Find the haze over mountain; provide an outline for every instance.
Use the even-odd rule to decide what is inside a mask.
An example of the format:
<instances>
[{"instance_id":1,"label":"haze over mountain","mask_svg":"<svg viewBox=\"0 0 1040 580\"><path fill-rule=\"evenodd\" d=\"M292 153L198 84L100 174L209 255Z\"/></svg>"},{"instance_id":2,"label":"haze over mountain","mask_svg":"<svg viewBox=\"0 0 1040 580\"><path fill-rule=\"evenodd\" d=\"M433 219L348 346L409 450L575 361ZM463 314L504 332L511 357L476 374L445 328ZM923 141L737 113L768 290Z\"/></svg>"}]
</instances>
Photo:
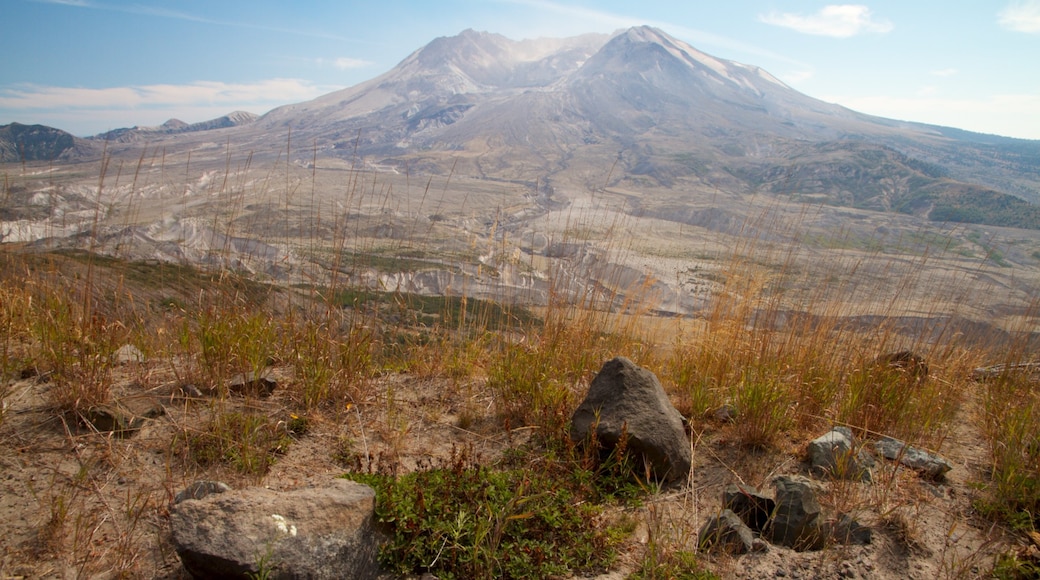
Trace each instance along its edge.
<instances>
[{"instance_id":1,"label":"haze over mountain","mask_svg":"<svg viewBox=\"0 0 1040 580\"><path fill-rule=\"evenodd\" d=\"M252 147L263 148L265 136L280 150L288 132L300 147L316 147L322 154L348 159L356 154L383 165L524 181L552 179L573 170L610 172L615 181L637 178L668 189L706 188L795 194L829 203L927 215L936 209L936 219L1038 227L1040 216L1029 203L1040 201L1040 143L868 116L800 94L760 68L715 58L652 27L636 27L611 36L590 35L567 39L513 41L499 35L468 30L454 37L437 39L413 53L392 70L365 83L306 102L277 108L243 129ZM964 182L947 188L948 180Z\"/></svg>"}]
</instances>

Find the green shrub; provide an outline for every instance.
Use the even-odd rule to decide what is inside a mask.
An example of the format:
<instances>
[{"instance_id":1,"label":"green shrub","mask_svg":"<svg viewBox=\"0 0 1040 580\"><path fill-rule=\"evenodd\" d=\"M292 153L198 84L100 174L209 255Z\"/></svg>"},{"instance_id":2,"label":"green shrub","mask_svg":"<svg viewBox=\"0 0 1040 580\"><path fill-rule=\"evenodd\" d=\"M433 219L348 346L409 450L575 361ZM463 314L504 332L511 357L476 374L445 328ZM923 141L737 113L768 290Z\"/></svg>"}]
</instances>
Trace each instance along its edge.
<instances>
[{"instance_id":1,"label":"green shrub","mask_svg":"<svg viewBox=\"0 0 1040 580\"><path fill-rule=\"evenodd\" d=\"M391 539L380 549L381 564L401 574L430 572L442 578L540 578L603 571L614 561L622 535L615 524L605 520L603 508L593 500L598 497L587 471L518 468L498 471L471 461L466 453L457 453L448 465L394 477L377 474L349 474L345 477L373 486L377 494L377 518L389 527Z\"/></svg>"}]
</instances>

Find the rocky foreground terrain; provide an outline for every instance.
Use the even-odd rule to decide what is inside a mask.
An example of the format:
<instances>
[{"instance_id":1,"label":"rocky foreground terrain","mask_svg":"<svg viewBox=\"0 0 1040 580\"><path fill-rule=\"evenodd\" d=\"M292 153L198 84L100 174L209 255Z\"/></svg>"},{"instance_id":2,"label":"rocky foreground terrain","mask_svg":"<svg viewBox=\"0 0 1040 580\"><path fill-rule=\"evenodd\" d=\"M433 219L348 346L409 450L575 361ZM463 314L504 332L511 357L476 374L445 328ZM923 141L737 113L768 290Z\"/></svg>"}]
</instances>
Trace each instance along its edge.
<instances>
[{"instance_id":1,"label":"rocky foreground terrain","mask_svg":"<svg viewBox=\"0 0 1040 580\"><path fill-rule=\"evenodd\" d=\"M404 476L454 464L558 478L556 492L574 486L594 495L570 503L593 511L590 544L613 557L557 576L663 578L699 573L752 578L964 578L1036 573L1036 434L1040 405L1029 372L997 373L996 383L972 380L975 367L1033 361L1040 268L1037 143L869 117L798 94L759 68L714 58L655 29L641 27L611 35L522 43L474 30L430 42L380 78L304 103L198 123L175 122L82 140L52 128L18 125L0 127L0 281L0 448L1 577L186 578L175 540L177 495L197 481L223 482L231 494L286 498L335 489L337 476ZM690 451L687 477L644 477L635 501L586 484L591 456L573 455L566 430L604 362L624 355L658 376L669 407L685 419L681 447ZM498 522L496 541L536 519L522 508L555 494L532 492L502 507L459 508L440 542L410 574L435 565L478 522ZM873 374L883 355L909 351L929 373ZM300 523L279 512L262 521L281 535L307 537ZM785 527L756 520L758 501L777 513L810 515ZM486 577L506 558L485 544L475 557ZM834 460L819 459L809 442L850 450ZM900 462L918 451L942 458L935 468Z\"/></svg>"}]
</instances>

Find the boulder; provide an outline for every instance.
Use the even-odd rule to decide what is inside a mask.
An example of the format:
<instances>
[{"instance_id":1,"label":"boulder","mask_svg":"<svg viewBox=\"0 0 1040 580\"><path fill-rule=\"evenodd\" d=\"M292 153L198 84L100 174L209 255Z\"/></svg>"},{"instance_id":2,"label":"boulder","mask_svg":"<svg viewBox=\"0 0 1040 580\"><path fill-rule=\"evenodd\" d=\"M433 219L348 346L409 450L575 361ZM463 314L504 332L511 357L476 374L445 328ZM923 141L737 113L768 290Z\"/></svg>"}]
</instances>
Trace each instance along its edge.
<instances>
[{"instance_id":1,"label":"boulder","mask_svg":"<svg viewBox=\"0 0 1040 580\"><path fill-rule=\"evenodd\" d=\"M732 511L727 509L709 519L701 529L698 536L698 545L700 550L708 552L721 552L733 555L743 554L753 550L755 546L753 531Z\"/></svg>"},{"instance_id":2,"label":"boulder","mask_svg":"<svg viewBox=\"0 0 1040 580\"><path fill-rule=\"evenodd\" d=\"M850 429L842 426L838 426L810 442L808 448L811 467L814 472L834 478L858 481L871 481L871 476L870 468L875 464L873 458L865 453L855 451L855 439Z\"/></svg>"},{"instance_id":3,"label":"boulder","mask_svg":"<svg viewBox=\"0 0 1040 580\"><path fill-rule=\"evenodd\" d=\"M889 460L897 461L931 479L941 479L953 468L945 459L939 456L908 445L902 441L886 436L878 440L875 444L878 453Z\"/></svg>"},{"instance_id":4,"label":"boulder","mask_svg":"<svg viewBox=\"0 0 1040 580\"><path fill-rule=\"evenodd\" d=\"M688 476L692 461L690 442L684 428L684 418L672 405L658 379L652 372L623 357L617 357L605 363L590 385L589 393L573 415L570 434L572 439L580 444L588 440L591 433L604 451L613 451L624 435L627 452L634 454L637 467L644 462L649 466L652 476L662 481L682 480Z\"/></svg>"},{"instance_id":5,"label":"boulder","mask_svg":"<svg viewBox=\"0 0 1040 580\"><path fill-rule=\"evenodd\" d=\"M287 491L254 488L205 493L195 500L195 493L188 493L171 508L170 523L174 545L186 570L196 578L238 578L261 577L276 579L298 579L374 578L378 575L377 550L380 537L374 526L375 491L368 487L342 478Z\"/></svg>"},{"instance_id":6,"label":"boulder","mask_svg":"<svg viewBox=\"0 0 1040 580\"><path fill-rule=\"evenodd\" d=\"M774 479L776 507L767 530L768 539L774 544L789 547L799 551L823 549L828 534L821 527L820 515L822 510L816 498L816 490L812 480L798 476L782 476Z\"/></svg>"}]
</instances>

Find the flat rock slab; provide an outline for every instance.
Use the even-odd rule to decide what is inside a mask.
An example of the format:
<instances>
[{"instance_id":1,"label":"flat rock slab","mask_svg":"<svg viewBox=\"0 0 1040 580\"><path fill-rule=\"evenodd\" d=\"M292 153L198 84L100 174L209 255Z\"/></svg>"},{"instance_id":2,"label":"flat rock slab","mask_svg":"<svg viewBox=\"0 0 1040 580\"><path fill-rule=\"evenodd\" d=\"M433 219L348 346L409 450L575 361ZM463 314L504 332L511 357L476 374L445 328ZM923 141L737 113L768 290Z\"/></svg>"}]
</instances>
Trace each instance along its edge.
<instances>
[{"instance_id":1,"label":"flat rock slab","mask_svg":"<svg viewBox=\"0 0 1040 580\"><path fill-rule=\"evenodd\" d=\"M371 488L345 479L335 479L320 484L288 491L253 488L210 493L199 499L185 498L171 508L171 530L176 549L186 570L196 578L249 578L265 574L264 578L329 580L342 578L373 579L378 575L377 552L380 536L373 526L375 495Z\"/></svg>"},{"instance_id":2,"label":"flat rock slab","mask_svg":"<svg viewBox=\"0 0 1040 580\"><path fill-rule=\"evenodd\" d=\"M878 453L889 460L895 461L919 472L930 479L941 479L953 468L945 459L939 456L908 445L902 441L889 437L882 437L875 444Z\"/></svg>"}]
</instances>

